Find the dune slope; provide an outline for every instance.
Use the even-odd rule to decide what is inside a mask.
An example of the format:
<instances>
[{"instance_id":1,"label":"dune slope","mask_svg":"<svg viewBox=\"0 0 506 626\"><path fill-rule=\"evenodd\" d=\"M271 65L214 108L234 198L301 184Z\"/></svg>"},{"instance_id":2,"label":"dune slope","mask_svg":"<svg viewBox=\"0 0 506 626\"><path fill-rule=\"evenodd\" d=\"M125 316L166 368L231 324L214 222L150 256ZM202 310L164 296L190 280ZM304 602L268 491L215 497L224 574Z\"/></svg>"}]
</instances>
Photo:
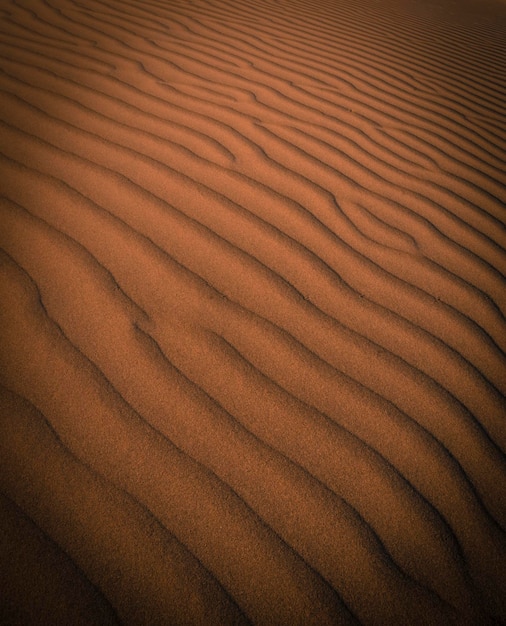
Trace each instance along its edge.
<instances>
[{"instance_id":1,"label":"dune slope","mask_svg":"<svg viewBox=\"0 0 506 626\"><path fill-rule=\"evenodd\" d=\"M6 0L0 11L0 424L1 624L310 624L506 624L506 227L506 5L500 0L427 1L323 0Z\"/></svg>"}]
</instances>

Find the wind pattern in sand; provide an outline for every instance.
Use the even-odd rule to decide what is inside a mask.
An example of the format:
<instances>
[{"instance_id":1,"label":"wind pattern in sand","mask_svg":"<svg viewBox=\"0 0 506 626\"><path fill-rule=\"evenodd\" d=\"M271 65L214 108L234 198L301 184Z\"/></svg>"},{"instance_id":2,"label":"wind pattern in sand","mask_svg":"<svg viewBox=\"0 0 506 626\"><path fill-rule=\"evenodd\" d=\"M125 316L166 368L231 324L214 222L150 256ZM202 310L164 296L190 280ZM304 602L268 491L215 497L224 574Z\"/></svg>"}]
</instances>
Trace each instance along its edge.
<instances>
[{"instance_id":1,"label":"wind pattern in sand","mask_svg":"<svg viewBox=\"0 0 506 626\"><path fill-rule=\"evenodd\" d=\"M115 624L402 625L503 623L506 619L505 304L506 8L503 2L412 2L356 0L5 0L0 8L1 216L1 417L0 448L2 624Z\"/></svg>"}]
</instances>

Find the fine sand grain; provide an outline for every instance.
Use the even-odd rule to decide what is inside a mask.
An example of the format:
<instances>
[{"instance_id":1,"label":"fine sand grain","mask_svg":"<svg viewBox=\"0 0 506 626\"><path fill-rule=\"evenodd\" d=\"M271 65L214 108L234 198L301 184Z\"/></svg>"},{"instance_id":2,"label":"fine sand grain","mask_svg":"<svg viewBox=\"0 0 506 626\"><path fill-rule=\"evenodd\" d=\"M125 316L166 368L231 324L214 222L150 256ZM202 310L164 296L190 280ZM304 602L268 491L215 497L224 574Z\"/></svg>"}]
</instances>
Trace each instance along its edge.
<instances>
[{"instance_id":1,"label":"fine sand grain","mask_svg":"<svg viewBox=\"0 0 506 626\"><path fill-rule=\"evenodd\" d=\"M265 625L478 626L506 623L506 278L506 3L497 0L3 0L0 17L0 625Z\"/></svg>"}]
</instances>

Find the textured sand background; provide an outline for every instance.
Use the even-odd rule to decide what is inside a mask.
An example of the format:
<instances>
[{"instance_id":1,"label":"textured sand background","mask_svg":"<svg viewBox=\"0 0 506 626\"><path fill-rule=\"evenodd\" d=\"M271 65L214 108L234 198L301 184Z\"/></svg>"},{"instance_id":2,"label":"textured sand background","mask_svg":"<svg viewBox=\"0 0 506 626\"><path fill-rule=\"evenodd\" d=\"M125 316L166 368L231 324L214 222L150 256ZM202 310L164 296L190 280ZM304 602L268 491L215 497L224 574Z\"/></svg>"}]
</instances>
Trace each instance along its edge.
<instances>
[{"instance_id":1,"label":"textured sand background","mask_svg":"<svg viewBox=\"0 0 506 626\"><path fill-rule=\"evenodd\" d=\"M4 0L0 6L0 309L0 623L9 625L190 624L327 625L477 625L506 623L506 513L505 310L506 4L499 0Z\"/></svg>"}]
</instances>

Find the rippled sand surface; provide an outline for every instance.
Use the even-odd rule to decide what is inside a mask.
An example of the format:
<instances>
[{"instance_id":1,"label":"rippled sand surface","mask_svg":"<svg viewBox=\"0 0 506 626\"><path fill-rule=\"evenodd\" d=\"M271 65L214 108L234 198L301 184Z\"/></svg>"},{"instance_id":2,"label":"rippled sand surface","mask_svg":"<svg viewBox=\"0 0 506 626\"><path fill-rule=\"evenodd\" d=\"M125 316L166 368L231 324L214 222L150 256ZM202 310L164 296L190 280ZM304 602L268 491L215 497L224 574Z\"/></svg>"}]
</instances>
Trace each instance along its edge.
<instances>
[{"instance_id":1,"label":"rippled sand surface","mask_svg":"<svg viewBox=\"0 0 506 626\"><path fill-rule=\"evenodd\" d=\"M1 625L200 625L250 624L272 626L359 624L374 626L486 625L506 623L506 324L506 5L500 0L384 0L5 0L0 7L0 617Z\"/></svg>"}]
</instances>

